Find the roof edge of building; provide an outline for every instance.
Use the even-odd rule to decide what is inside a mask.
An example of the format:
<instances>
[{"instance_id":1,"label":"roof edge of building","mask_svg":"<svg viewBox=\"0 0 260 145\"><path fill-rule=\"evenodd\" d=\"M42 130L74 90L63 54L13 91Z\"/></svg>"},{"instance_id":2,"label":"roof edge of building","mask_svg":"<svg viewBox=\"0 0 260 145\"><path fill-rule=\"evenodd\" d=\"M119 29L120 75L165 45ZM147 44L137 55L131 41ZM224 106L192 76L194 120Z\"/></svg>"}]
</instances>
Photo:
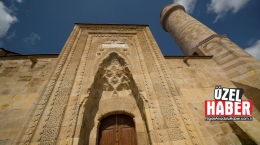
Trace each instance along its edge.
<instances>
[{"instance_id":1,"label":"roof edge of building","mask_svg":"<svg viewBox=\"0 0 260 145\"><path fill-rule=\"evenodd\" d=\"M115 23L117 24L109 23L73 23L76 25L117 25L130 26L150 26L147 24L119 24Z\"/></svg>"}]
</instances>

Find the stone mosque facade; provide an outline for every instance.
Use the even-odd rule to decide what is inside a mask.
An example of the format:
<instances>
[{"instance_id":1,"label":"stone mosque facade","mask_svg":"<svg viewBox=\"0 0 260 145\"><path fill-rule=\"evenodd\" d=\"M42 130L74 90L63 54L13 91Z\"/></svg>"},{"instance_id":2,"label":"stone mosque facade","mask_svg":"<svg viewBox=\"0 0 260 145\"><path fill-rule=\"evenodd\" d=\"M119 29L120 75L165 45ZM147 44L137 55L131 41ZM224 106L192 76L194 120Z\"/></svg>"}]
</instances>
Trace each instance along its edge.
<instances>
[{"instance_id":1,"label":"stone mosque facade","mask_svg":"<svg viewBox=\"0 0 260 145\"><path fill-rule=\"evenodd\" d=\"M172 4L163 8L160 16L162 28L171 35L186 56L163 56L148 26L144 25L81 24L76 24L63 49L59 55L20 55L1 49L0 54L0 145L51 145L55 144L66 145L175 145L218 145L260 144L260 80L260 63L250 55L223 35L219 35L186 13L182 5ZM231 88L244 88L242 100L253 100L253 121L205 121L204 110L204 100L214 100L214 89L216 85Z\"/></svg>"}]
</instances>

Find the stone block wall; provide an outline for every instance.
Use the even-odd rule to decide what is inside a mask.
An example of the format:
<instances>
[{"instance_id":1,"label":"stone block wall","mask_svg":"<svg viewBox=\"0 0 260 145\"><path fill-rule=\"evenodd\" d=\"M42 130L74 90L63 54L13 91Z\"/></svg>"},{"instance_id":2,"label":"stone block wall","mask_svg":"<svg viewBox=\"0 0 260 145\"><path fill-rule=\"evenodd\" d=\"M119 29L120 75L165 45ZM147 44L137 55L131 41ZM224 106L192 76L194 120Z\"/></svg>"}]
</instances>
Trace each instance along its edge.
<instances>
[{"instance_id":1,"label":"stone block wall","mask_svg":"<svg viewBox=\"0 0 260 145\"><path fill-rule=\"evenodd\" d=\"M199 132L200 136L205 144L240 144L244 143L242 138L242 142L238 137L239 135L239 131L246 134L242 136L247 136L247 139L243 139L247 142L251 138L255 143L259 144L260 140L259 135L260 131L254 128L260 128L260 115L259 111L255 108L253 108L253 121L230 122L226 121L204 121L204 100L214 100L214 89L216 85L220 85L224 87L236 88L236 86L230 81L228 77L220 66L209 56L198 56L186 57L182 57L166 57L166 61L171 71L172 78L177 88L182 96L183 101L187 110L189 110L189 114L194 122L195 127ZM235 129L233 123L238 126L239 130ZM243 99L248 99L243 95Z\"/></svg>"},{"instance_id":2,"label":"stone block wall","mask_svg":"<svg viewBox=\"0 0 260 145\"><path fill-rule=\"evenodd\" d=\"M0 57L0 145L9 144L13 144L19 137L23 132L23 128L27 126L28 119L33 119L30 117L30 113L34 107L34 103L41 92L47 81L54 65L56 61L58 55L37 55L32 57L36 58L39 61L34 63L26 56L18 56Z\"/></svg>"},{"instance_id":3,"label":"stone block wall","mask_svg":"<svg viewBox=\"0 0 260 145\"><path fill-rule=\"evenodd\" d=\"M197 48L200 55L213 55L213 60L222 68L225 73L233 83L236 87L243 87L245 91L245 96L249 99L254 101L255 106L259 111L260 109L260 73L260 65L259 61L258 61L245 51L237 45L224 36L223 36L217 35L219 36L210 37L200 44L199 44Z\"/></svg>"}]
</instances>

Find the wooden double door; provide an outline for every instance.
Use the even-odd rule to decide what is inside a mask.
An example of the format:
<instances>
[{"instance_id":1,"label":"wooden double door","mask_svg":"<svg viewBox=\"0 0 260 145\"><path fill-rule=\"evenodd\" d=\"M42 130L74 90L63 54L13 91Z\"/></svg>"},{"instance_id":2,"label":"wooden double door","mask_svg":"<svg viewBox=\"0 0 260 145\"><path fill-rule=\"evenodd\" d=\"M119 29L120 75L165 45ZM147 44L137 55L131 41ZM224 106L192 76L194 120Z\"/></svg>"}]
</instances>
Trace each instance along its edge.
<instances>
[{"instance_id":1,"label":"wooden double door","mask_svg":"<svg viewBox=\"0 0 260 145\"><path fill-rule=\"evenodd\" d=\"M101 123L99 131L99 145L137 145L136 140L136 135L134 123L132 117L122 114L118 114L116 115L112 115L105 118L101 120Z\"/></svg>"}]
</instances>

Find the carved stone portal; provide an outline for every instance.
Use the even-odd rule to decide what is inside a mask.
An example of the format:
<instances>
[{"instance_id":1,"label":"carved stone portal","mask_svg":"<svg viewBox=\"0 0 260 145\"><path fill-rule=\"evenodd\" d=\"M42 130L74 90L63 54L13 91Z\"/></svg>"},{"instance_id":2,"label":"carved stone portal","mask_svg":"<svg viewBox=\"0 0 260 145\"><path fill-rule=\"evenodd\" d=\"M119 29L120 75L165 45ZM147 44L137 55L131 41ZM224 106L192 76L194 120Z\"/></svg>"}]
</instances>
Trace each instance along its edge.
<instances>
[{"instance_id":1,"label":"carved stone portal","mask_svg":"<svg viewBox=\"0 0 260 145\"><path fill-rule=\"evenodd\" d=\"M137 138L142 138L140 144L148 144L148 136L146 131L145 116L145 108L143 96L141 94L124 59L120 57L117 53L113 52L99 65L99 69L95 75L94 81L89 90L88 89L89 94L86 100L83 116L82 126L81 131L81 139L80 144L95 144L98 137L99 121L103 118L111 114L125 114L129 115L134 118L135 125L139 127L136 130L137 134ZM142 134L142 136L138 136L138 134Z\"/></svg>"}]
</instances>

